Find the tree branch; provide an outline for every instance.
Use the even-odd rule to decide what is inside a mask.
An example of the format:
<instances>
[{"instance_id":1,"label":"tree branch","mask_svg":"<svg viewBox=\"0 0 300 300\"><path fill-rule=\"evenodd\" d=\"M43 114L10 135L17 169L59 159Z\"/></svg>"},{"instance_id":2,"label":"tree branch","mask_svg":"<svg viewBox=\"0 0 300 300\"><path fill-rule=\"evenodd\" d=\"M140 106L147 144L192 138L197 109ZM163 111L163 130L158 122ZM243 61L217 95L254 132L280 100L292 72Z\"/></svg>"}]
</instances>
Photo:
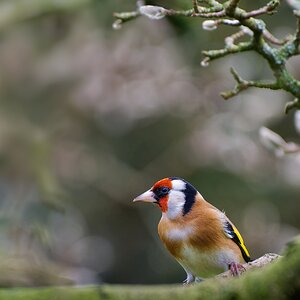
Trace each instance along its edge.
<instances>
[{"instance_id":1,"label":"tree branch","mask_svg":"<svg viewBox=\"0 0 300 300\"><path fill-rule=\"evenodd\" d=\"M200 283L193 284L186 288L181 285L140 286L134 285L110 285L106 284L82 287L51 287L40 289L31 288L5 289L0 290L2 299L21 298L25 300L50 299L83 299L93 299L97 300L106 299L120 299L129 300L140 299L145 300L159 299L163 300L168 299L205 300L210 299L221 299L225 300L234 299L296 299L299 294L300 251L300 243L299 238L292 243L290 243L282 258L273 254L268 254L246 265L247 271L237 279L233 279L225 273L222 274L217 278L210 279Z\"/></svg>"},{"instance_id":2,"label":"tree branch","mask_svg":"<svg viewBox=\"0 0 300 300\"><path fill-rule=\"evenodd\" d=\"M292 109L299 109L300 89L300 82L287 70L286 63L290 57L300 54L299 46L300 44L300 10L295 10L294 14L297 19L297 28L294 34L288 36L281 40L277 39L267 30L266 25L258 16L274 14L281 0L271 0L265 5L257 9L248 12L239 7L240 0L228 0L223 3L215 0L202 0L208 6L199 6L199 1L192 1L193 8L189 10L179 10L167 9L160 7L148 6L144 6L147 11L153 10L148 14L143 14L150 18L157 19L167 16L199 17L211 20L204 21L202 27L206 30L215 30L219 25L240 26L239 31L225 38L225 45L223 49L202 51L204 58L200 64L207 67L210 61L232 54L248 51L255 51L265 59L273 73L274 77L274 81L269 82L261 81L249 81L241 79L234 69L230 70L238 84L233 90L220 94L226 99L233 97L249 87L264 88L276 90L281 89L293 95L297 100L288 103L286 107L286 112ZM238 39L246 35L250 37L249 41L239 43L235 44ZM134 17L138 16L139 12L135 12ZM118 13L114 15L118 18Z\"/></svg>"},{"instance_id":3,"label":"tree branch","mask_svg":"<svg viewBox=\"0 0 300 300\"><path fill-rule=\"evenodd\" d=\"M287 103L285 107L285 113L287 114L290 110L295 109L300 109L300 102L299 98L295 98L294 100Z\"/></svg>"},{"instance_id":4,"label":"tree branch","mask_svg":"<svg viewBox=\"0 0 300 300\"><path fill-rule=\"evenodd\" d=\"M256 17L265 14L274 14L276 12L275 10L278 6L281 3L278 1L270 1L267 5L263 7L244 14L244 18Z\"/></svg>"},{"instance_id":5,"label":"tree branch","mask_svg":"<svg viewBox=\"0 0 300 300\"><path fill-rule=\"evenodd\" d=\"M202 51L202 53L205 57L206 62L207 62L226 56L230 54L233 54L241 52L253 50L254 49L254 45L252 41L248 42L244 42L240 43L237 45L232 45L229 47L222 49L216 50Z\"/></svg>"},{"instance_id":6,"label":"tree branch","mask_svg":"<svg viewBox=\"0 0 300 300\"><path fill-rule=\"evenodd\" d=\"M267 253L261 257L251 262L243 264L244 271L242 273L248 272L250 270L258 269L262 268L271 263L281 258L281 256L277 254L271 253ZM232 277L232 275L230 271L226 271L216 276L217 279L223 279Z\"/></svg>"},{"instance_id":7,"label":"tree branch","mask_svg":"<svg viewBox=\"0 0 300 300\"><path fill-rule=\"evenodd\" d=\"M264 88L269 89L276 90L280 89L280 87L277 81L272 82L254 81L249 81L242 79L234 68L231 68L231 72L237 84L234 89L231 90L226 92L222 92L221 95L226 100L235 96L242 91L247 89L250 87Z\"/></svg>"},{"instance_id":8,"label":"tree branch","mask_svg":"<svg viewBox=\"0 0 300 300\"><path fill-rule=\"evenodd\" d=\"M232 1L228 1L228 5L226 11L227 15L229 15L234 14L237 7L240 1L241 0L230 0Z\"/></svg>"}]
</instances>

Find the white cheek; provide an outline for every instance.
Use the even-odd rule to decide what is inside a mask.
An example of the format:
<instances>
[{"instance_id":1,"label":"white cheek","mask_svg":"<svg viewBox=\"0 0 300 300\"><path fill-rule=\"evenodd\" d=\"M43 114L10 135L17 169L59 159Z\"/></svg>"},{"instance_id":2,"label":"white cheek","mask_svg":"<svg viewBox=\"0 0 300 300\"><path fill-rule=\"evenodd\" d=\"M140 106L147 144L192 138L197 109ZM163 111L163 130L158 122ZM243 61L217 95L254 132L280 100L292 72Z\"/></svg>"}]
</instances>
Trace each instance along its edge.
<instances>
[{"instance_id":1,"label":"white cheek","mask_svg":"<svg viewBox=\"0 0 300 300\"><path fill-rule=\"evenodd\" d=\"M184 192L171 190L169 194L168 205L167 216L169 219L173 219L181 215L182 215L183 209L183 207L185 203L185 197Z\"/></svg>"},{"instance_id":2,"label":"white cheek","mask_svg":"<svg viewBox=\"0 0 300 300\"><path fill-rule=\"evenodd\" d=\"M175 190L181 191L185 189L186 185L187 184L183 181L178 179L176 180L172 180L172 189Z\"/></svg>"}]
</instances>

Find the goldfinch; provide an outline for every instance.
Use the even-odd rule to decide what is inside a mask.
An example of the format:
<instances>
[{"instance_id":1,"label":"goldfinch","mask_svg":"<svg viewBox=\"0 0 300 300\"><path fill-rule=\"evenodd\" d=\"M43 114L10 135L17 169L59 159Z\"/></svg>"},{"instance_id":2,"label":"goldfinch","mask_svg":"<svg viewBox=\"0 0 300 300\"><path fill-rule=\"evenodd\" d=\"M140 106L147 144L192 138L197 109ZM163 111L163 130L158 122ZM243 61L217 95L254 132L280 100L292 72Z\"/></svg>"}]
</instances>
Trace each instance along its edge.
<instances>
[{"instance_id":1,"label":"goldfinch","mask_svg":"<svg viewBox=\"0 0 300 300\"><path fill-rule=\"evenodd\" d=\"M188 182L180 178L174 177L165 178L155 183L150 189L134 199L134 202L142 201L154 203L158 205L162 212L162 216L158 225L158 234L164 245L186 271L187 277L184 283L188 284L195 281L201 281L203 277L222 272L223 271L229 269L233 276L237 276L243 268L241 264L250 261L250 256L242 237L237 229L224 213L206 201L198 191Z\"/></svg>"}]
</instances>

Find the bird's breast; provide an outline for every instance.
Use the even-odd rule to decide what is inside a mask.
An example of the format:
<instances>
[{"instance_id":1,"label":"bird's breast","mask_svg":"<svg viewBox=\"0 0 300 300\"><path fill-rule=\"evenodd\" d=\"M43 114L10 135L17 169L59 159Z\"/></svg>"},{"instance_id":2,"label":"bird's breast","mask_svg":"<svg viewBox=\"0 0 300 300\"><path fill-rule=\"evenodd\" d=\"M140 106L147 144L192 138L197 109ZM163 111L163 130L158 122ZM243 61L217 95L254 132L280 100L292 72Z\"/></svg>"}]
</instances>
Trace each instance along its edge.
<instances>
[{"instance_id":1,"label":"bird's breast","mask_svg":"<svg viewBox=\"0 0 300 300\"><path fill-rule=\"evenodd\" d=\"M190 236L193 232L193 228L190 226L182 226L178 224L171 222L167 219L163 217L162 218L158 226L158 231L160 238L164 244L171 254L177 258L181 255L182 248L187 241L188 239L189 241Z\"/></svg>"},{"instance_id":2,"label":"bird's breast","mask_svg":"<svg viewBox=\"0 0 300 300\"><path fill-rule=\"evenodd\" d=\"M189 239L191 234L193 234L193 228L189 226L185 226L180 228L173 227L175 228L170 228L166 233L166 237L168 240L175 241L185 241Z\"/></svg>"},{"instance_id":3,"label":"bird's breast","mask_svg":"<svg viewBox=\"0 0 300 300\"><path fill-rule=\"evenodd\" d=\"M236 252L232 250L230 246L232 242L223 234L218 235L218 233L209 230L209 226L204 227L196 225L199 223L187 222L175 222L163 217L162 218L158 226L158 232L161 239L168 250L185 269L191 273L198 276L203 277L218 273L225 270L230 262L239 262L239 257Z\"/></svg>"}]
</instances>

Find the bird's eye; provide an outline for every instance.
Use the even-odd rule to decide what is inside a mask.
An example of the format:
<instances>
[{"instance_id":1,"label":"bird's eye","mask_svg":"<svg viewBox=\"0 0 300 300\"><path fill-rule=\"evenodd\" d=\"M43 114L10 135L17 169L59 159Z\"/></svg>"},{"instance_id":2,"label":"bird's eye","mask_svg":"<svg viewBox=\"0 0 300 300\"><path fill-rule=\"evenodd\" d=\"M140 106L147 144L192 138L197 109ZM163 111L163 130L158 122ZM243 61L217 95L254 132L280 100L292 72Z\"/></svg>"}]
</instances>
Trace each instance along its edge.
<instances>
[{"instance_id":1,"label":"bird's eye","mask_svg":"<svg viewBox=\"0 0 300 300\"><path fill-rule=\"evenodd\" d=\"M170 189L168 187L162 186L164 187L158 187L153 190L154 193L157 200L158 200L164 197L169 193Z\"/></svg>"},{"instance_id":2,"label":"bird's eye","mask_svg":"<svg viewBox=\"0 0 300 300\"><path fill-rule=\"evenodd\" d=\"M162 187L161 190L161 194L165 195L169 192L169 188L167 187Z\"/></svg>"}]
</instances>

